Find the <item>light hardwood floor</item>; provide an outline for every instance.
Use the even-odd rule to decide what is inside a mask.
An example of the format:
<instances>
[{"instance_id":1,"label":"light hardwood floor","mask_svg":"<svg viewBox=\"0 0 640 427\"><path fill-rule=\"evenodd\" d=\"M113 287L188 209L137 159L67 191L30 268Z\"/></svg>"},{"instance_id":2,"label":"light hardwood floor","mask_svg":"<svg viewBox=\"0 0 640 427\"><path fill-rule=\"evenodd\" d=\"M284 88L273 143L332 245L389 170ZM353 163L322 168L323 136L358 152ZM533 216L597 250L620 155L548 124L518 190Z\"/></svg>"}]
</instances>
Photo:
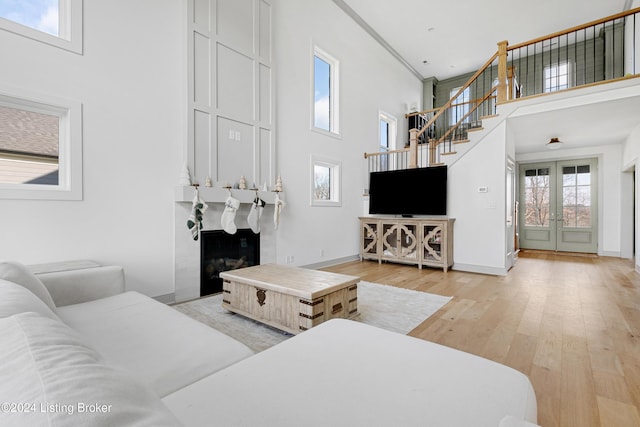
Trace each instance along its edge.
<instances>
[{"instance_id":1,"label":"light hardwood floor","mask_svg":"<svg viewBox=\"0 0 640 427\"><path fill-rule=\"evenodd\" d=\"M559 255L544 253L521 252L516 266L505 277L450 271L444 274L441 270L424 269L398 264L379 264L373 261L357 261L331 267L324 270L360 276L364 280L454 297L446 306L412 331L409 335L446 345L508 365L528 375L536 392L538 404L538 423L545 427L640 426L640 275L634 271L632 261L615 258Z\"/></svg>"}]
</instances>

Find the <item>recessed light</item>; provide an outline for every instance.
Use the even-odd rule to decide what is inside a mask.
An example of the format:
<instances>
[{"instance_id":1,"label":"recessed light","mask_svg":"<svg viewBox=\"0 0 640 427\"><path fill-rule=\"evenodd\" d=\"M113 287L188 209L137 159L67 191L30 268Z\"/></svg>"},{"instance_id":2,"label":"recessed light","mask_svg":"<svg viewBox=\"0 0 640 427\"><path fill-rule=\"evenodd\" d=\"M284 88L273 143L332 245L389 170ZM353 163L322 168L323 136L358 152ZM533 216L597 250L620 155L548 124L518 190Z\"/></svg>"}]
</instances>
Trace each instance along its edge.
<instances>
[{"instance_id":1,"label":"recessed light","mask_svg":"<svg viewBox=\"0 0 640 427\"><path fill-rule=\"evenodd\" d=\"M451 67L449 68L455 68L458 66L454 64L453 64L449 66Z\"/></svg>"},{"instance_id":2,"label":"recessed light","mask_svg":"<svg viewBox=\"0 0 640 427\"><path fill-rule=\"evenodd\" d=\"M429 64L428 60L424 60L421 62L425 65Z\"/></svg>"},{"instance_id":3,"label":"recessed light","mask_svg":"<svg viewBox=\"0 0 640 427\"><path fill-rule=\"evenodd\" d=\"M429 32L431 32L435 30L435 27L431 27L426 30Z\"/></svg>"}]
</instances>

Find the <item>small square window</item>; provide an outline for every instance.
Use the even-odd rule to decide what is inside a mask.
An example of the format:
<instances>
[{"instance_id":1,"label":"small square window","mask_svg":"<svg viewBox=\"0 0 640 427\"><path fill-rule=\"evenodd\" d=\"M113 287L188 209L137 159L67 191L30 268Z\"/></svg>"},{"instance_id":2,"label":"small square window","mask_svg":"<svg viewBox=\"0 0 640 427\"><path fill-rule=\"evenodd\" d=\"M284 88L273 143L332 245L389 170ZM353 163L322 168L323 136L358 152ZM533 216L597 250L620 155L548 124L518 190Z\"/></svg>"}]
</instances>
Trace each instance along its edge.
<instances>
[{"instance_id":1,"label":"small square window","mask_svg":"<svg viewBox=\"0 0 640 427\"><path fill-rule=\"evenodd\" d=\"M341 200L340 196L341 186L341 163L333 160L312 156L311 161L311 206L341 206Z\"/></svg>"},{"instance_id":2,"label":"small square window","mask_svg":"<svg viewBox=\"0 0 640 427\"><path fill-rule=\"evenodd\" d=\"M81 104L74 101L28 94L21 90L0 88L0 199L33 199L82 200L82 149Z\"/></svg>"}]
</instances>

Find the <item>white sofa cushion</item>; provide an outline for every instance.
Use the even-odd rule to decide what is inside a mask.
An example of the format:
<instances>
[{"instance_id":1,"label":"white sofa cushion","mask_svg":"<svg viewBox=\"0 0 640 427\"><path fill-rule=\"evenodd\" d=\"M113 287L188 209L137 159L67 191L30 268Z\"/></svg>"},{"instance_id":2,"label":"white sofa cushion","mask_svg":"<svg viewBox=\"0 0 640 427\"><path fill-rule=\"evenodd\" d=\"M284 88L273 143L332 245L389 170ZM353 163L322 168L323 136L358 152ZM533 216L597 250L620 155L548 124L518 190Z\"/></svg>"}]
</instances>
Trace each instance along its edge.
<instances>
[{"instance_id":1,"label":"white sofa cushion","mask_svg":"<svg viewBox=\"0 0 640 427\"><path fill-rule=\"evenodd\" d=\"M27 267L20 263L9 261L0 261L0 279L2 279L16 283L28 289L39 298L54 312L56 311L56 307L51 296L46 288L43 284Z\"/></svg>"},{"instance_id":2,"label":"white sofa cushion","mask_svg":"<svg viewBox=\"0 0 640 427\"><path fill-rule=\"evenodd\" d=\"M80 303L107 297L121 293L125 291L125 281L123 268L120 266L97 266L97 267L77 269L78 270L57 271L42 273L36 273L36 277L42 282L49 292L57 307Z\"/></svg>"},{"instance_id":3,"label":"white sofa cushion","mask_svg":"<svg viewBox=\"0 0 640 427\"><path fill-rule=\"evenodd\" d=\"M110 362L123 367L139 381L149 385L158 395L162 397L253 354L251 350L240 342L178 312L174 309L136 292L127 292L107 298L58 308L58 316L75 330Z\"/></svg>"},{"instance_id":4,"label":"white sofa cushion","mask_svg":"<svg viewBox=\"0 0 640 427\"><path fill-rule=\"evenodd\" d=\"M174 426L179 425L171 413L151 391L130 379L125 373L105 364L99 354L81 342L77 334L61 322L33 313L23 313L0 320L0 402L4 403L0 414L0 424L4 426L122 426Z\"/></svg>"},{"instance_id":5,"label":"white sofa cushion","mask_svg":"<svg viewBox=\"0 0 640 427\"><path fill-rule=\"evenodd\" d=\"M284 427L301 425L310 426L454 426L497 427L505 415L532 422L537 420L536 398L528 378L516 370L489 360L437 344L384 330L357 322L341 319L335 319L323 323L284 342L163 398L168 407L185 426L203 426L213 419L220 425L237 427L263 425Z\"/></svg>"},{"instance_id":6,"label":"white sofa cushion","mask_svg":"<svg viewBox=\"0 0 640 427\"><path fill-rule=\"evenodd\" d=\"M35 312L55 320L59 320L56 315L43 301L30 291L21 285L6 280L0 279L0 318L8 317L17 314L25 312Z\"/></svg>"}]
</instances>

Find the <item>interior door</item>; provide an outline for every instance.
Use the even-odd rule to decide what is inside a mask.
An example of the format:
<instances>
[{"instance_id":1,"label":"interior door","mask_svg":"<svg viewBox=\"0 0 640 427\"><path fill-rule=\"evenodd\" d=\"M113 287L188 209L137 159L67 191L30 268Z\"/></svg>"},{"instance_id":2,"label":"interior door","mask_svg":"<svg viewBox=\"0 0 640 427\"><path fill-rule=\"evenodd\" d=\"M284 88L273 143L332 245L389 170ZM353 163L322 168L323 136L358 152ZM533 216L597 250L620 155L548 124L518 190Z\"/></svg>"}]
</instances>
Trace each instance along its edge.
<instances>
[{"instance_id":1,"label":"interior door","mask_svg":"<svg viewBox=\"0 0 640 427\"><path fill-rule=\"evenodd\" d=\"M581 159L565 161L525 164L520 166L520 244L521 248L593 253L597 253L597 159Z\"/></svg>"}]
</instances>

